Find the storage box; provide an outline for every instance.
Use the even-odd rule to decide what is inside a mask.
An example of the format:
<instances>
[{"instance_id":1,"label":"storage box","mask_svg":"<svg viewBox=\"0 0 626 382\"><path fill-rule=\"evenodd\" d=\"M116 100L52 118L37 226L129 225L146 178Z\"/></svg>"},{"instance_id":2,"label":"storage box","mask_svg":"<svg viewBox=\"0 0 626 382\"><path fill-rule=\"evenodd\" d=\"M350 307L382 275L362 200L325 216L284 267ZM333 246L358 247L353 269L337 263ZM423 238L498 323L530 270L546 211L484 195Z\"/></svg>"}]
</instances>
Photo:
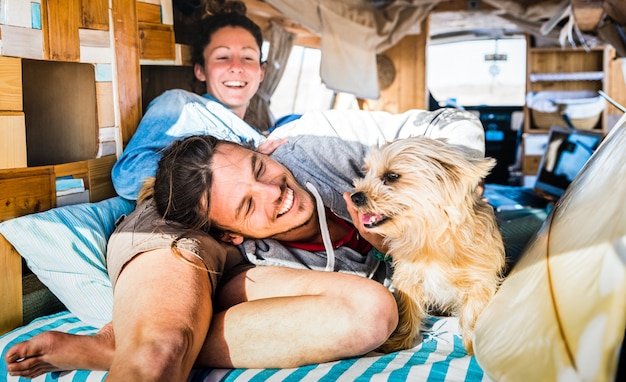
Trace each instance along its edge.
<instances>
[{"instance_id":1,"label":"storage box","mask_svg":"<svg viewBox=\"0 0 626 382\"><path fill-rule=\"evenodd\" d=\"M567 126L563 116L567 115L575 128L587 130L592 129L597 125L603 112L606 107L606 100L595 92L591 91L544 91L535 93L528 93L526 101L527 105L530 109L533 120L533 126L540 129L549 129L552 125Z\"/></svg>"}]
</instances>

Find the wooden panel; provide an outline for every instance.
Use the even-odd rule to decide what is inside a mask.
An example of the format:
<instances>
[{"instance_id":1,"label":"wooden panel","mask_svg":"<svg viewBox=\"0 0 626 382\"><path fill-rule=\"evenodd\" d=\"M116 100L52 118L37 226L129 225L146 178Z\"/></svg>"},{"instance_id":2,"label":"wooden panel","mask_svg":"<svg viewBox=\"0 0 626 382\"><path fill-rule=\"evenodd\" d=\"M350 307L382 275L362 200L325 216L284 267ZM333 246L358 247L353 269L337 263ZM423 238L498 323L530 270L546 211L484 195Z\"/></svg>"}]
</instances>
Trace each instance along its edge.
<instances>
[{"instance_id":1,"label":"wooden panel","mask_svg":"<svg viewBox=\"0 0 626 382\"><path fill-rule=\"evenodd\" d=\"M607 57L608 65L608 71L610 80L607 83L607 94L610 96L622 106L626 107L626 79L625 79L621 61L626 59L618 60L612 59L616 51L612 48L607 52L608 58ZM610 114L615 114L621 116L622 112L610 104L608 112Z\"/></svg>"},{"instance_id":2,"label":"wooden panel","mask_svg":"<svg viewBox=\"0 0 626 382\"><path fill-rule=\"evenodd\" d=\"M182 89L198 93L203 91L203 83L194 80L193 68L189 66L155 65L144 65L141 67L142 91L142 111L145 112L150 102L165 91L172 89Z\"/></svg>"},{"instance_id":3,"label":"wooden panel","mask_svg":"<svg viewBox=\"0 0 626 382\"><path fill-rule=\"evenodd\" d=\"M115 52L117 71L117 80L120 120L120 133L124 147L134 133L141 117L141 96L140 65L138 49L139 44L136 20L136 2L132 0L111 0L115 46Z\"/></svg>"},{"instance_id":4,"label":"wooden panel","mask_svg":"<svg viewBox=\"0 0 626 382\"><path fill-rule=\"evenodd\" d=\"M109 30L109 15L108 0L81 0L82 10L82 27L84 28L100 30Z\"/></svg>"},{"instance_id":5,"label":"wooden panel","mask_svg":"<svg viewBox=\"0 0 626 382\"><path fill-rule=\"evenodd\" d=\"M42 166L19 169L0 170L0 222L16 217L29 214L48 210L56 206L56 200L55 177L52 166Z\"/></svg>"},{"instance_id":6,"label":"wooden panel","mask_svg":"<svg viewBox=\"0 0 626 382\"><path fill-rule=\"evenodd\" d=\"M89 46L87 47L110 48L110 35L107 31L103 31L87 29L79 29L79 39L81 47Z\"/></svg>"},{"instance_id":7,"label":"wooden panel","mask_svg":"<svg viewBox=\"0 0 626 382\"><path fill-rule=\"evenodd\" d=\"M161 15L161 6L154 4L149 4L144 2L138 1L137 4L137 18L138 22L145 22L149 23L162 24Z\"/></svg>"},{"instance_id":8,"label":"wooden panel","mask_svg":"<svg viewBox=\"0 0 626 382\"><path fill-rule=\"evenodd\" d=\"M73 162L56 165L54 167L54 171L55 177L68 177L70 176L77 179L82 178L86 189L90 188L89 187L89 166L88 161L81 161L77 162Z\"/></svg>"},{"instance_id":9,"label":"wooden panel","mask_svg":"<svg viewBox=\"0 0 626 382\"><path fill-rule=\"evenodd\" d=\"M111 170L117 158L114 154L100 158L94 159L88 161L89 173L90 197L90 202L95 202L116 196L117 194L112 184L111 175Z\"/></svg>"},{"instance_id":10,"label":"wooden panel","mask_svg":"<svg viewBox=\"0 0 626 382\"><path fill-rule=\"evenodd\" d=\"M97 153L98 133L96 106L95 73L93 64L46 61L23 60L23 73L24 111L26 118L27 154L29 166L50 165L78 161L95 158Z\"/></svg>"},{"instance_id":11,"label":"wooden panel","mask_svg":"<svg viewBox=\"0 0 626 382\"><path fill-rule=\"evenodd\" d=\"M603 67L603 49L594 49L588 52L581 49L539 48L533 48L532 53L529 57L529 73L548 73L571 72L580 72L601 71Z\"/></svg>"},{"instance_id":12,"label":"wooden panel","mask_svg":"<svg viewBox=\"0 0 626 382\"><path fill-rule=\"evenodd\" d=\"M110 127L115 126L115 115L113 93L113 86L112 82L96 82L97 103L98 125L100 128L105 127Z\"/></svg>"},{"instance_id":13,"label":"wooden panel","mask_svg":"<svg viewBox=\"0 0 626 382\"><path fill-rule=\"evenodd\" d=\"M7 57L0 56L0 111L23 111L22 100L22 80L21 59L17 58Z\"/></svg>"},{"instance_id":14,"label":"wooden panel","mask_svg":"<svg viewBox=\"0 0 626 382\"><path fill-rule=\"evenodd\" d=\"M22 279L21 258L10 243L0 234L0 335L22 325Z\"/></svg>"},{"instance_id":15,"label":"wooden panel","mask_svg":"<svg viewBox=\"0 0 626 382\"><path fill-rule=\"evenodd\" d=\"M427 109L426 72L426 49L427 37L425 32L418 35L409 35L402 38L399 42L384 53L391 59L394 64L396 71L396 75L394 80L390 86L386 89L381 90L381 95L378 109L388 111L394 113L400 113L412 109ZM425 20L421 26L423 31L428 30L428 20Z\"/></svg>"},{"instance_id":16,"label":"wooden panel","mask_svg":"<svg viewBox=\"0 0 626 382\"><path fill-rule=\"evenodd\" d=\"M43 3L47 5L45 13L46 17L46 29L47 33L46 38L48 53L48 59L61 61L76 62L80 60L80 47L78 30L82 23L81 10L81 0L48 0Z\"/></svg>"},{"instance_id":17,"label":"wooden panel","mask_svg":"<svg viewBox=\"0 0 626 382\"><path fill-rule=\"evenodd\" d=\"M32 10L33 6L29 0L0 0L0 19L3 24L19 27L28 28L33 28L33 17Z\"/></svg>"},{"instance_id":18,"label":"wooden panel","mask_svg":"<svg viewBox=\"0 0 626 382\"><path fill-rule=\"evenodd\" d=\"M0 112L0 169L27 167L26 137L25 120L24 113L18 112L8 113L10 112Z\"/></svg>"},{"instance_id":19,"label":"wooden panel","mask_svg":"<svg viewBox=\"0 0 626 382\"><path fill-rule=\"evenodd\" d=\"M169 25L146 23L141 22L138 24L140 43L140 58L147 60L176 60L175 47L175 42L173 26Z\"/></svg>"},{"instance_id":20,"label":"wooden panel","mask_svg":"<svg viewBox=\"0 0 626 382\"><path fill-rule=\"evenodd\" d=\"M176 44L175 46L176 52L176 56L175 65L182 66L193 66L191 57L192 56L192 52L191 46L182 44Z\"/></svg>"},{"instance_id":21,"label":"wooden panel","mask_svg":"<svg viewBox=\"0 0 626 382\"><path fill-rule=\"evenodd\" d=\"M2 38L1 51L2 55L19 57L23 58L42 59L45 57L45 45L43 41L44 39L42 30L28 28L16 27L4 25L0 25L0 35Z\"/></svg>"}]
</instances>

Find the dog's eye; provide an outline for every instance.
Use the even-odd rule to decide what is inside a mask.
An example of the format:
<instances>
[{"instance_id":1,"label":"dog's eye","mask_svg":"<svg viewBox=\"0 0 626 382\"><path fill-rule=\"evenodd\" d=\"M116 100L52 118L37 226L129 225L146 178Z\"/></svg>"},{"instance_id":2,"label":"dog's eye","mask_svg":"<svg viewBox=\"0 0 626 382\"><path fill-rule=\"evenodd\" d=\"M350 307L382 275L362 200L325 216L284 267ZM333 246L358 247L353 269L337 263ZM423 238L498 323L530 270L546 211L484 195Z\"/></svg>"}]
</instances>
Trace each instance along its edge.
<instances>
[{"instance_id":1,"label":"dog's eye","mask_svg":"<svg viewBox=\"0 0 626 382\"><path fill-rule=\"evenodd\" d=\"M389 183L393 183L397 181L400 177L400 175L396 173L388 172L390 173L386 173L382 176L382 180L385 184Z\"/></svg>"}]
</instances>

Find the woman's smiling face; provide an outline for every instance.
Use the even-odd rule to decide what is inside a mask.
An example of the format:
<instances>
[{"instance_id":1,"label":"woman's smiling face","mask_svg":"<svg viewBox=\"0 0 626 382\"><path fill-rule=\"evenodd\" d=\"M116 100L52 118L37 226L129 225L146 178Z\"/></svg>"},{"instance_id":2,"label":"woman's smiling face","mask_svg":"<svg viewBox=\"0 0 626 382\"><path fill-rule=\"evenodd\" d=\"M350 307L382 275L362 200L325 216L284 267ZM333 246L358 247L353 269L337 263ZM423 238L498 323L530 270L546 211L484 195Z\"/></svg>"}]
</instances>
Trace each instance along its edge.
<instances>
[{"instance_id":1,"label":"woman's smiling face","mask_svg":"<svg viewBox=\"0 0 626 382\"><path fill-rule=\"evenodd\" d=\"M264 67L261 63L261 52L253 35L244 28L227 26L216 31L211 37L210 43L204 48L204 66L196 64L194 68L194 72L198 80L206 82L206 91L242 118L244 115L250 100L258 90L260 84L264 77Z\"/></svg>"}]
</instances>

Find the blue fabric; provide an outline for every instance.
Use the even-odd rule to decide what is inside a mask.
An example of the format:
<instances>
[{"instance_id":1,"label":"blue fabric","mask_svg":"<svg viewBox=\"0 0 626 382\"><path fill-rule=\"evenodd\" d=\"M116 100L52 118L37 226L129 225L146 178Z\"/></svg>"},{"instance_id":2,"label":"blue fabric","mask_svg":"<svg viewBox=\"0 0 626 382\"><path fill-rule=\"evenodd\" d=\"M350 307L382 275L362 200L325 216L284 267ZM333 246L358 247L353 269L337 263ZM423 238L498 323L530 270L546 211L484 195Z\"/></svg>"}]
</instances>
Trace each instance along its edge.
<instances>
[{"instance_id":1,"label":"blue fabric","mask_svg":"<svg viewBox=\"0 0 626 382\"><path fill-rule=\"evenodd\" d=\"M112 169L112 181L118 195L130 200L136 200L143 181L147 178L155 175L162 150L178 139L188 136L202 134L209 134L219 138L257 147L265 138L260 132L246 123L230 110L221 104L213 97L207 94L203 96L184 90L176 89L165 92L151 102L135 133Z\"/></svg>"},{"instance_id":2,"label":"blue fabric","mask_svg":"<svg viewBox=\"0 0 626 382\"><path fill-rule=\"evenodd\" d=\"M299 368L283 369L194 369L186 382L214 382L263 381L268 380L290 382L305 380L314 381L335 381L339 380L354 381L447 381L469 382L489 381L475 359L466 354L459 333L458 319L453 317L431 318L422 332L423 342L417 342L412 349L386 354L372 352L363 356L339 361L304 366ZM56 330L68 333L90 335L95 333L96 329L86 325L69 312L64 312L40 318L27 325L0 336L0 381L8 380L4 355L11 346L48 330ZM106 377L107 371L80 371L48 373L36 380L63 382L102 381Z\"/></svg>"},{"instance_id":3,"label":"blue fabric","mask_svg":"<svg viewBox=\"0 0 626 382\"><path fill-rule=\"evenodd\" d=\"M274 125L269 130L270 133L281 126L298 119L303 115L299 114L290 114L281 117L277 119Z\"/></svg>"}]
</instances>

